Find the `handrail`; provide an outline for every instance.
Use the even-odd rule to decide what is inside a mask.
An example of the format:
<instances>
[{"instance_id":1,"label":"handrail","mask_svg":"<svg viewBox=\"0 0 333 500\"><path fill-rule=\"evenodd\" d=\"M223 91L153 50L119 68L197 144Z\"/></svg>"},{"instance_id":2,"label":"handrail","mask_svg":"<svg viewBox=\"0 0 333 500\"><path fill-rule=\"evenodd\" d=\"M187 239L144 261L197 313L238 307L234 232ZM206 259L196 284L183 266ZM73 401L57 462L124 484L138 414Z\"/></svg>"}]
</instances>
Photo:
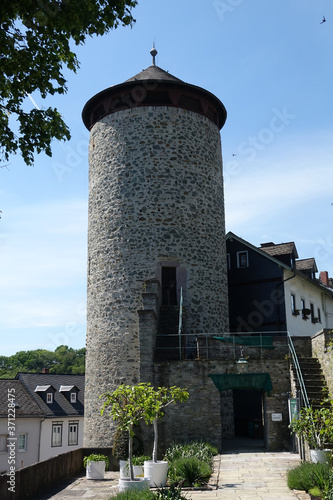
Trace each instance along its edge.
<instances>
[{"instance_id":1,"label":"handrail","mask_svg":"<svg viewBox=\"0 0 333 500\"><path fill-rule=\"evenodd\" d=\"M181 286L180 293L180 298L179 317L178 333L179 337L179 358L181 361L181 344L182 338L181 340L182 328L182 319L183 301L183 293L182 288Z\"/></svg>"},{"instance_id":2,"label":"handrail","mask_svg":"<svg viewBox=\"0 0 333 500\"><path fill-rule=\"evenodd\" d=\"M305 406L309 409L310 405L305 385L304 381L298 360L295 348L291 337L289 332L287 332L289 350L291 355L292 361L295 368L296 373L298 382L300 387L302 399Z\"/></svg>"}]
</instances>

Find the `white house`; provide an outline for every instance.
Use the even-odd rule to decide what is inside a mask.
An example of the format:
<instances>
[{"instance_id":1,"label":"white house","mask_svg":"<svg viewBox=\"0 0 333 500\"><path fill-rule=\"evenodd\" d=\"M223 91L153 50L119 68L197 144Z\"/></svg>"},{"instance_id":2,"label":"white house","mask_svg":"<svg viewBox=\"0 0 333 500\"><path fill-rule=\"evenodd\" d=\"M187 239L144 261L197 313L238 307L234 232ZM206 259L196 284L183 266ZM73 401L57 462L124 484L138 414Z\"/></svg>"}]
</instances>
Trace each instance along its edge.
<instances>
[{"instance_id":1,"label":"white house","mask_svg":"<svg viewBox=\"0 0 333 500\"><path fill-rule=\"evenodd\" d=\"M83 446L84 387L84 375L61 375L45 373L40 374L28 373L19 373L15 379L0 379L0 472L9 471L11 465L18 469Z\"/></svg>"}]
</instances>

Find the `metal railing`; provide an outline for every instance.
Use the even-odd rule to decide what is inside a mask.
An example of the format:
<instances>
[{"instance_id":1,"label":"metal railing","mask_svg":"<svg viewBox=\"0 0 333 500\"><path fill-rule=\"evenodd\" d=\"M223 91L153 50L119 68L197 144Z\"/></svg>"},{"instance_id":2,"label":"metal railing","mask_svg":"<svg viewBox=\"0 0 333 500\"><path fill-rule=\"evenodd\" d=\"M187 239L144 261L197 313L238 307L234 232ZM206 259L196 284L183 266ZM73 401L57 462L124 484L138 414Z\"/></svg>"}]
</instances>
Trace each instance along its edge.
<instances>
[{"instance_id":1,"label":"metal railing","mask_svg":"<svg viewBox=\"0 0 333 500\"><path fill-rule=\"evenodd\" d=\"M302 400L301 405L302 406L310 407L310 405L305 385L298 359L295 348L290 335L287 331L288 343L289 351L291 356L292 362L295 369L296 374L298 383L300 388L301 396Z\"/></svg>"},{"instance_id":2,"label":"metal railing","mask_svg":"<svg viewBox=\"0 0 333 500\"><path fill-rule=\"evenodd\" d=\"M170 339L169 345L160 346L156 345L159 352L165 352L166 356L168 352L173 352L180 351L173 358L183 359L194 358L216 359L220 357L224 359L226 353L234 359L239 358L240 352L242 347L252 352L257 349L256 357L263 357L264 353L271 349L276 349L278 345L282 346L285 354L288 354L288 349L287 332L276 331L258 332L246 332L194 333L186 334L181 332L181 313L178 321L180 326L178 334L158 334L156 338ZM267 338L272 338L271 345L268 345ZM220 352L221 356L216 355Z\"/></svg>"}]
</instances>

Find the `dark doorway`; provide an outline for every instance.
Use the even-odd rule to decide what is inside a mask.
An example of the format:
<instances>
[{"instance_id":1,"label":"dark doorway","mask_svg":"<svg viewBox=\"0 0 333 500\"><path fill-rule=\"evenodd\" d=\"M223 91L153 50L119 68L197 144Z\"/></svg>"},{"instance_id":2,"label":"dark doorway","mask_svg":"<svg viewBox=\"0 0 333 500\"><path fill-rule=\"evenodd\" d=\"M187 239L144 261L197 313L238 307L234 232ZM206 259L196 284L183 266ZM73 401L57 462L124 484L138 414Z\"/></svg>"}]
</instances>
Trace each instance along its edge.
<instances>
[{"instance_id":1,"label":"dark doorway","mask_svg":"<svg viewBox=\"0 0 333 500\"><path fill-rule=\"evenodd\" d=\"M264 435L263 422L262 399L262 391L256 390L249 390L233 389L234 411L235 437L244 437L258 439L263 439Z\"/></svg>"},{"instance_id":2,"label":"dark doorway","mask_svg":"<svg viewBox=\"0 0 333 500\"><path fill-rule=\"evenodd\" d=\"M173 306L177 305L177 297L176 274L176 267L162 267L162 305L166 305Z\"/></svg>"}]
</instances>

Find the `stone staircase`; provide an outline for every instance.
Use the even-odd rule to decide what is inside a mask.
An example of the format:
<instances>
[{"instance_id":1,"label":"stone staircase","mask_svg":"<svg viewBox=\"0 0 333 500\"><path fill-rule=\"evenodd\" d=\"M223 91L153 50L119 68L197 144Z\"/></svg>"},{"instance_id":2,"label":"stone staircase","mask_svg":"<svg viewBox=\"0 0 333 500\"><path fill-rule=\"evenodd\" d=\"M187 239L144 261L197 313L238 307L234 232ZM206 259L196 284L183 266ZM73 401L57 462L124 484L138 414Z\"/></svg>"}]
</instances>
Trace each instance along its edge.
<instances>
[{"instance_id":1,"label":"stone staircase","mask_svg":"<svg viewBox=\"0 0 333 500\"><path fill-rule=\"evenodd\" d=\"M162 360L179 359L179 338L178 334L179 320L179 306L165 306L160 307L159 319L156 340L155 355L155 359Z\"/></svg>"},{"instance_id":2,"label":"stone staircase","mask_svg":"<svg viewBox=\"0 0 333 500\"><path fill-rule=\"evenodd\" d=\"M299 364L302 374L310 405L314 407L320 407L328 393L328 390L325 378L321 369L320 363L317 358L311 357L299 357L298 360ZM297 390L301 390L300 389L295 373L296 382L296 386Z\"/></svg>"}]
</instances>

